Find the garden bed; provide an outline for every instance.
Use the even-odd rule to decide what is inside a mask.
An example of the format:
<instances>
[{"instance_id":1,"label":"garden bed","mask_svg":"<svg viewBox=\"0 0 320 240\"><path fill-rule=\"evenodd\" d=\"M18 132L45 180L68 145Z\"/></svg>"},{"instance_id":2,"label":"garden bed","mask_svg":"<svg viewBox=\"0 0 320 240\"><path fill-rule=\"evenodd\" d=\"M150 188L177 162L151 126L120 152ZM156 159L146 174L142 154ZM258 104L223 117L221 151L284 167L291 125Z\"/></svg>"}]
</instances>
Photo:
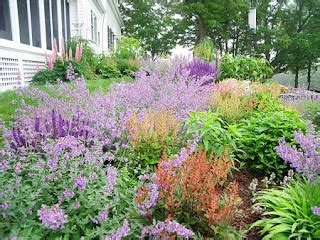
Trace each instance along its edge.
<instances>
[{"instance_id":1,"label":"garden bed","mask_svg":"<svg viewBox=\"0 0 320 240\"><path fill-rule=\"evenodd\" d=\"M243 82L231 79L215 83L217 72L211 64L197 60L188 62L184 60L145 62L133 81L112 84L107 91L90 91L83 78L76 75L70 77L72 82L49 85L45 91L38 88L21 89L22 100L28 101L20 103L16 116L10 127L3 127L5 146L0 152L0 183L4 190L0 199L2 218L0 222L0 237L68 238L79 239L82 235L87 238L128 239L160 237L235 239L259 239L263 236L277 236L278 222L260 234L265 222L274 219L269 206L279 205L275 211L280 211L279 216L284 217L282 202L270 204L266 203L290 191L297 191L289 196L293 198L292 202L304 199L306 206L303 211L311 219L308 226L318 226L319 184L309 184L317 177L319 164L302 165L301 159L318 160L318 132L311 129L307 118L317 124L313 114L302 115L278 99L284 89L276 84ZM268 213L264 218L253 209L253 195L257 199L254 207L262 205L260 211ZM309 232L303 232L303 236L317 236L317 232L311 227ZM300 169L296 177L292 177L290 166ZM287 237L291 234L287 227L280 234ZM298 214L289 212L291 219L299 218ZM256 227L248 230L255 223ZM297 208L302 207L298 201Z\"/></svg>"}]
</instances>

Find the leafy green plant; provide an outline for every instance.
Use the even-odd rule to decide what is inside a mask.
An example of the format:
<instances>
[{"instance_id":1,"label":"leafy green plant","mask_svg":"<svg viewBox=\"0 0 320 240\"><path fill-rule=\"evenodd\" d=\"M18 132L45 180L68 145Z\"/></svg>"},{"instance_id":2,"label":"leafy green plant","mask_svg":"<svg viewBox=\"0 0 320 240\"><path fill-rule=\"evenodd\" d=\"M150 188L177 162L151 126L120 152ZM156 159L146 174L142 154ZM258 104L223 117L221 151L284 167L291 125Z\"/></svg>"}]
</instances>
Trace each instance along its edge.
<instances>
[{"instance_id":1,"label":"leafy green plant","mask_svg":"<svg viewBox=\"0 0 320 240\"><path fill-rule=\"evenodd\" d=\"M60 60L57 60L54 65L52 71L50 71L47 69L45 69L41 70L34 75L32 79L32 83L37 84L44 84L48 82L56 82L57 79L60 79L62 81L66 81L66 75L67 65Z\"/></svg>"},{"instance_id":2,"label":"leafy green plant","mask_svg":"<svg viewBox=\"0 0 320 240\"><path fill-rule=\"evenodd\" d=\"M254 223L250 228L258 227L262 227L261 234L266 234L263 238L264 240L271 239L320 239L320 216L315 215L312 211L313 206L320 206L320 186L319 182L312 184L307 180L303 179L304 180L294 180L278 189L268 189L257 193L257 197L254 199L258 202L254 205L264 209L263 214L263 218Z\"/></svg>"},{"instance_id":3,"label":"leafy green plant","mask_svg":"<svg viewBox=\"0 0 320 240\"><path fill-rule=\"evenodd\" d=\"M142 46L141 41L135 38L131 37L125 36L118 42L112 54L113 57L117 59L125 59L129 60L130 59L135 59L144 56L145 52Z\"/></svg>"},{"instance_id":4,"label":"leafy green plant","mask_svg":"<svg viewBox=\"0 0 320 240\"><path fill-rule=\"evenodd\" d=\"M215 56L214 51L215 50L214 45L211 39L209 38L205 38L204 40L194 47L194 56L200 59L204 60L208 62L211 62L215 60Z\"/></svg>"},{"instance_id":5,"label":"leafy green plant","mask_svg":"<svg viewBox=\"0 0 320 240\"><path fill-rule=\"evenodd\" d=\"M202 141L201 142L206 150L209 154L212 150L217 157L224 153L228 145L231 154L236 152L238 149L236 145L236 141L240 136L240 135L235 125L226 125L224 121L220 117L219 113L205 112L193 112L187 120L185 124L187 128L187 134L192 135L196 135L200 137Z\"/></svg>"},{"instance_id":6,"label":"leafy green plant","mask_svg":"<svg viewBox=\"0 0 320 240\"><path fill-rule=\"evenodd\" d=\"M135 72L139 69L139 65L133 60L121 59L117 59L116 61L118 70L121 74L123 76L133 76Z\"/></svg>"},{"instance_id":7,"label":"leafy green plant","mask_svg":"<svg viewBox=\"0 0 320 240\"><path fill-rule=\"evenodd\" d=\"M81 61L77 62L73 61L72 63L75 69L75 71L84 76L88 80L93 80L96 78L95 73L97 67L98 61L98 60L89 44L88 40L82 38L74 37L67 41L66 48L67 52L69 52L70 47L75 54L77 45L82 44L83 48Z\"/></svg>"},{"instance_id":8,"label":"leafy green plant","mask_svg":"<svg viewBox=\"0 0 320 240\"><path fill-rule=\"evenodd\" d=\"M226 55L222 59L220 67L220 74L221 72L220 79L230 78L234 78L240 80L246 80L264 82L269 78L273 71L269 64L266 60L258 58L249 58L240 56L234 57L230 57Z\"/></svg>"},{"instance_id":9,"label":"leafy green plant","mask_svg":"<svg viewBox=\"0 0 320 240\"><path fill-rule=\"evenodd\" d=\"M260 172L270 174L273 172L281 176L288 167L277 155L273 148L278 146L280 137L285 137L286 141L290 143L293 141L293 132L299 129L306 131L307 127L307 123L300 119L298 112L288 109L280 108L279 106L275 106L271 104L266 105L263 112L259 112L247 119L243 119L239 122L238 127L241 133L241 137L237 143L239 148L244 151L244 154L238 154L238 158L244 160L250 168Z\"/></svg>"}]
</instances>

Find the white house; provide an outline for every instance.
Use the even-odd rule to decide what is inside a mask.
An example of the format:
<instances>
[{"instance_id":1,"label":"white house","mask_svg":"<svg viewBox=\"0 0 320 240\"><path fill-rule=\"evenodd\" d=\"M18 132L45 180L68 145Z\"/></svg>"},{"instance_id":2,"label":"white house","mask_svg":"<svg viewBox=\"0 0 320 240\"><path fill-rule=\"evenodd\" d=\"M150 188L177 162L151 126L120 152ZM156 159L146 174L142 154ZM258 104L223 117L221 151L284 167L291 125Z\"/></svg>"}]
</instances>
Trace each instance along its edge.
<instances>
[{"instance_id":1,"label":"white house","mask_svg":"<svg viewBox=\"0 0 320 240\"><path fill-rule=\"evenodd\" d=\"M108 51L117 41L121 36L121 26L124 24L119 11L119 0L0 0L0 91L16 87L18 83L17 76L19 72L23 84L28 83L39 67L45 66L45 51L49 53L53 48L53 39L56 38L58 42L58 48L61 48L61 41L62 37L66 40L72 37L79 36L91 41L91 46L96 53L100 53Z\"/></svg>"}]
</instances>

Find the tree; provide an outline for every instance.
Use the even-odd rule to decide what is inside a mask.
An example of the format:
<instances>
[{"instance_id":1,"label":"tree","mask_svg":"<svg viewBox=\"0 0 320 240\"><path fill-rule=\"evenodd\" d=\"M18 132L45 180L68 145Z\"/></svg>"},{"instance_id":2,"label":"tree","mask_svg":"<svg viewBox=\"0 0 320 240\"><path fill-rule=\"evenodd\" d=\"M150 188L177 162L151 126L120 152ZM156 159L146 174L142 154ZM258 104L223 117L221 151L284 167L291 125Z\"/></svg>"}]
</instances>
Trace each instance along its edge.
<instances>
[{"instance_id":1,"label":"tree","mask_svg":"<svg viewBox=\"0 0 320 240\"><path fill-rule=\"evenodd\" d=\"M185 0L178 3L172 4L174 12L181 17L175 27L176 35L180 43L184 45L196 45L206 37L212 38L218 50L228 52L230 51L229 46L230 39L235 39L232 49L232 52L237 53L237 46L240 35L240 29L243 29L244 21L247 21L247 16L248 4L246 0ZM240 28L239 25L243 25Z\"/></svg>"},{"instance_id":2,"label":"tree","mask_svg":"<svg viewBox=\"0 0 320 240\"><path fill-rule=\"evenodd\" d=\"M279 38L275 47L278 53L273 63L279 69L292 71L295 75L294 86L298 88L299 82L299 71L308 69L309 77L308 81L311 82L311 70L313 65L317 62L320 55L319 47L320 43L320 0L296 0L292 3L286 4L286 5L282 12L281 21L279 25L282 34Z\"/></svg>"},{"instance_id":3,"label":"tree","mask_svg":"<svg viewBox=\"0 0 320 240\"><path fill-rule=\"evenodd\" d=\"M160 53L167 52L172 49L175 45L175 41L172 30L174 25L171 8L170 8L165 4L160 1L129 0L125 0L122 4L120 9L123 16L125 22L123 31L127 35L142 40L143 46L151 55L153 57Z\"/></svg>"}]
</instances>

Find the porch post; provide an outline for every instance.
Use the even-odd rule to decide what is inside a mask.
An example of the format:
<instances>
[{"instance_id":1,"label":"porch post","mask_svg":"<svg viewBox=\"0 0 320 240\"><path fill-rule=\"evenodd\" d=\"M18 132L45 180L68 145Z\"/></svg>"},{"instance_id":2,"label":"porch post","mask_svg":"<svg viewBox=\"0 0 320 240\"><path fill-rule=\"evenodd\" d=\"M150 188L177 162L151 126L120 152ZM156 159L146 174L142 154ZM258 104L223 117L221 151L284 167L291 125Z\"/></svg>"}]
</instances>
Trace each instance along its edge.
<instances>
[{"instance_id":1,"label":"porch post","mask_svg":"<svg viewBox=\"0 0 320 240\"><path fill-rule=\"evenodd\" d=\"M20 42L20 35L19 20L18 11L17 0L10 0L9 2L10 16L11 20L11 24L12 40L16 42Z\"/></svg>"},{"instance_id":2,"label":"porch post","mask_svg":"<svg viewBox=\"0 0 320 240\"><path fill-rule=\"evenodd\" d=\"M46 37L46 33L45 18L45 17L44 0L39 0L39 11L40 27L41 44L42 49L47 49Z\"/></svg>"}]
</instances>

